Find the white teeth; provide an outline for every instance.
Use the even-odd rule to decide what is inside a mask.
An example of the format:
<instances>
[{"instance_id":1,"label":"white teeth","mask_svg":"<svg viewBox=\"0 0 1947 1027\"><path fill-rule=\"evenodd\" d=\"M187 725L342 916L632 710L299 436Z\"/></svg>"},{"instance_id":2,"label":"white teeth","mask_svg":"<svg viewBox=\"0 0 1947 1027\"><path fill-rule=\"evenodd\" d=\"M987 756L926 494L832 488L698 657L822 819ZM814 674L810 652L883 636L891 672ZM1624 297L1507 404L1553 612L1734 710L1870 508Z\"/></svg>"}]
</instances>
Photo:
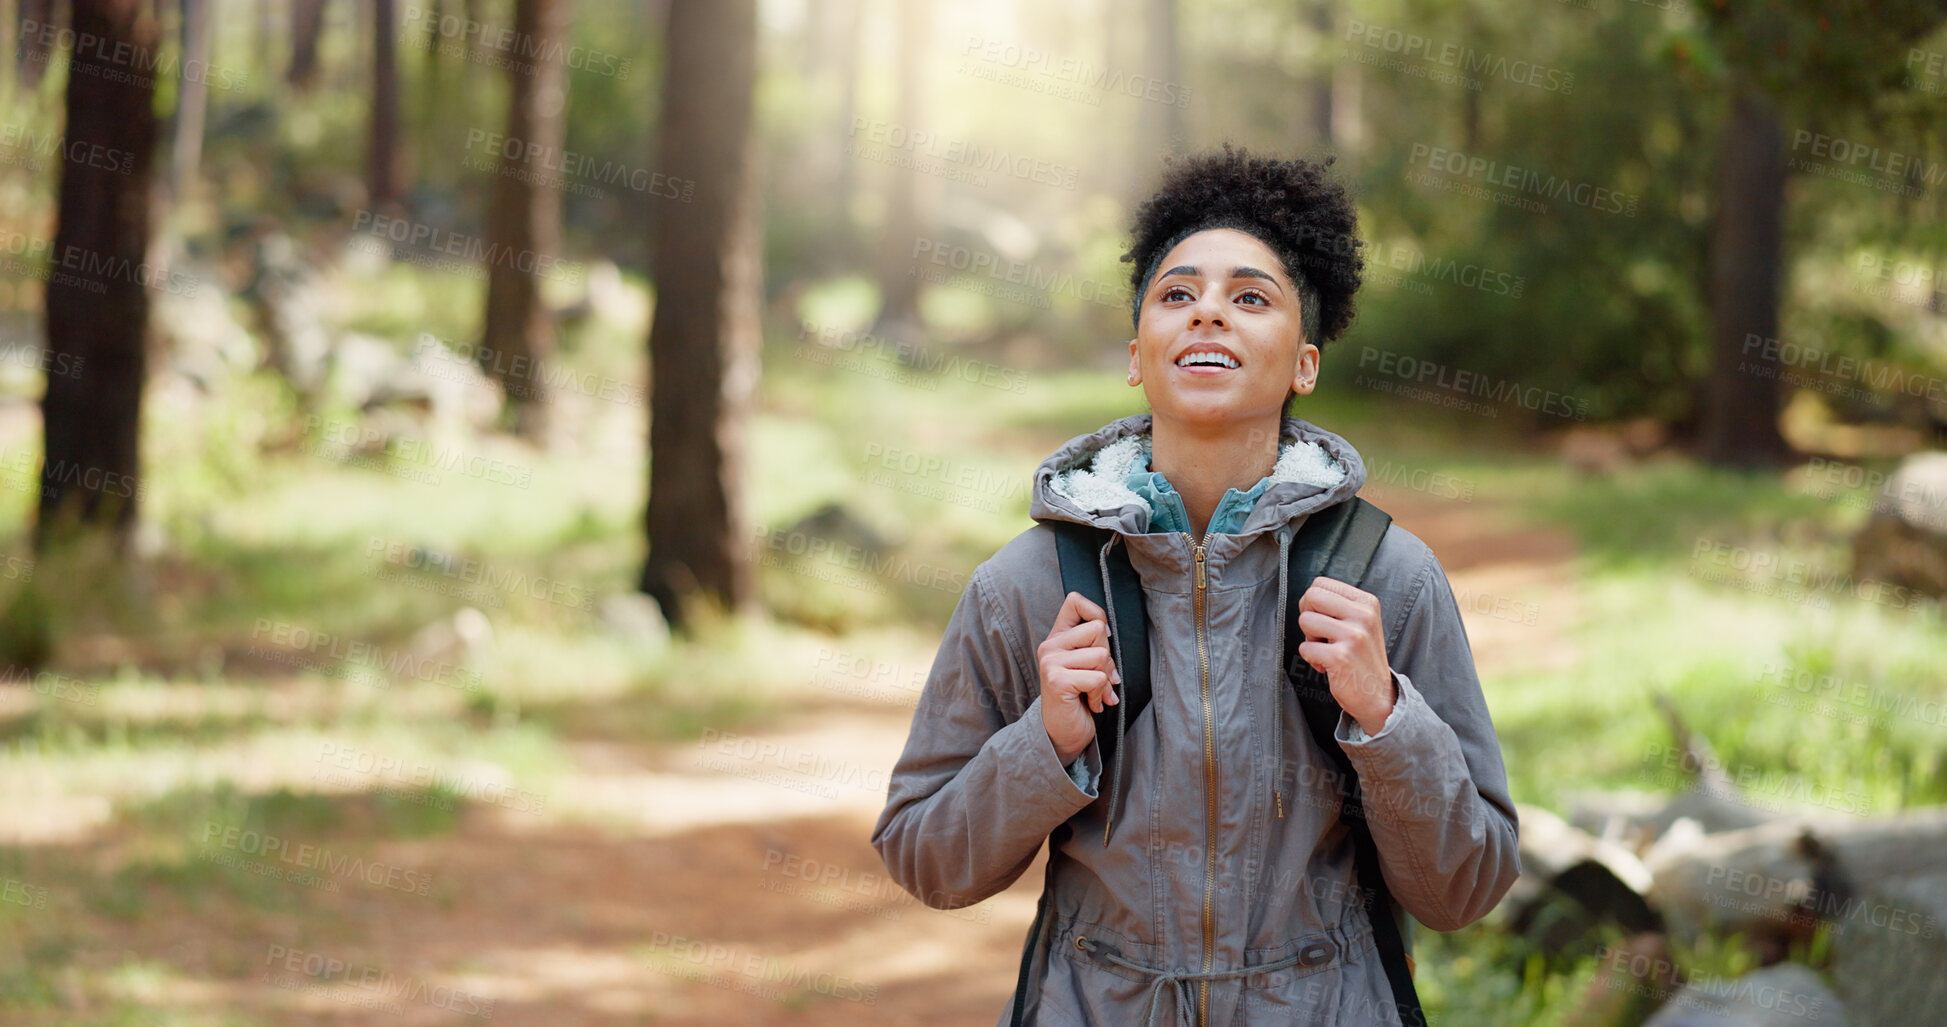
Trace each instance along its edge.
<instances>
[{"instance_id":1,"label":"white teeth","mask_svg":"<svg viewBox=\"0 0 1947 1027\"><path fill-rule=\"evenodd\" d=\"M1203 351L1185 355L1177 361L1177 366L1209 365L1226 367L1232 369L1238 368L1239 364L1235 359L1214 351Z\"/></svg>"}]
</instances>

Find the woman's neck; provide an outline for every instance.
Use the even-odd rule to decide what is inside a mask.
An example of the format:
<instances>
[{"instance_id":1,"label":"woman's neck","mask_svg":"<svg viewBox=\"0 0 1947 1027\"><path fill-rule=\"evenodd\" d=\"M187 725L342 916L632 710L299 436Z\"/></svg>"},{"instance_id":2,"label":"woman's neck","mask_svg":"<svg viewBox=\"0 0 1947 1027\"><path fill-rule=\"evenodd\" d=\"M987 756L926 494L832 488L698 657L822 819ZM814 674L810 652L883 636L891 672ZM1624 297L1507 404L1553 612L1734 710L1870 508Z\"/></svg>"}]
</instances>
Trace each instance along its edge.
<instances>
[{"instance_id":1,"label":"woman's neck","mask_svg":"<svg viewBox=\"0 0 1947 1027\"><path fill-rule=\"evenodd\" d=\"M1267 422L1241 427L1231 425L1220 431L1200 431L1159 419L1152 420L1151 469L1164 475L1181 497L1197 537L1201 540L1218 505L1229 489L1247 490L1273 471L1277 461L1282 417L1276 417Z\"/></svg>"}]
</instances>

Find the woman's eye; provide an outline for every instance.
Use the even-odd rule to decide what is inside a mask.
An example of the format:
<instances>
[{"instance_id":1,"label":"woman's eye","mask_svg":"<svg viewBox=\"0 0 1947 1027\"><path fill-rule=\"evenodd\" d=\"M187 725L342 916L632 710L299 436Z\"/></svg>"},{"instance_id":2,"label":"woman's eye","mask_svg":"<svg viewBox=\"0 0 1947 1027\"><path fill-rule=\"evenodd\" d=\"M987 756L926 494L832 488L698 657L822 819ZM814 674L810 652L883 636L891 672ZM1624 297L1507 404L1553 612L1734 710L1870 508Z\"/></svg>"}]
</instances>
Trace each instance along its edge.
<instances>
[{"instance_id":1,"label":"woman's eye","mask_svg":"<svg viewBox=\"0 0 1947 1027\"><path fill-rule=\"evenodd\" d=\"M1238 298L1239 302L1250 300L1258 304L1268 304L1268 299L1261 294L1256 292L1247 292L1242 294Z\"/></svg>"},{"instance_id":2,"label":"woman's eye","mask_svg":"<svg viewBox=\"0 0 1947 1027\"><path fill-rule=\"evenodd\" d=\"M1193 298L1187 289L1180 287L1172 287L1165 292L1161 298L1166 302L1173 301L1178 298L1188 299Z\"/></svg>"}]
</instances>

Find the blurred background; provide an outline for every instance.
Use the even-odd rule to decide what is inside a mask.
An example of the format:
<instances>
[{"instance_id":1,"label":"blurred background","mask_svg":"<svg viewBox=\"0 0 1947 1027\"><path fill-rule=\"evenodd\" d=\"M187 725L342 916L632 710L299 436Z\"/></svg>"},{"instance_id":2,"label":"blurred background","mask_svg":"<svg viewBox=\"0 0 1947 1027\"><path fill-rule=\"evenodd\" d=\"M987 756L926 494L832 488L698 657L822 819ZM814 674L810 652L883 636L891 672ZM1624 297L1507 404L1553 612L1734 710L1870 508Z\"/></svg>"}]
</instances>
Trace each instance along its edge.
<instances>
[{"instance_id":1,"label":"blurred background","mask_svg":"<svg viewBox=\"0 0 1947 1027\"><path fill-rule=\"evenodd\" d=\"M1456 1024L1926 1023L1945 1016L1947 641L1938 611L1947 570L1947 9L1927 1L1573 0L1515 7L1461 0L0 0L14 43L0 87L0 1011L6 1024L989 1024L1007 1000L1041 875L962 911L927 910L889 881L867 841L941 630L974 566L1025 527L1031 471L1063 441L1144 408L1126 384L1128 219L1170 155L1221 146L1334 159L1357 198L1368 269L1353 331L1324 350L1322 386L1297 409L1365 454L1369 496L1434 547L1454 582L1521 812L1527 876L1493 917L1452 935L1419 932L1417 984L1435 1021Z\"/></svg>"}]
</instances>

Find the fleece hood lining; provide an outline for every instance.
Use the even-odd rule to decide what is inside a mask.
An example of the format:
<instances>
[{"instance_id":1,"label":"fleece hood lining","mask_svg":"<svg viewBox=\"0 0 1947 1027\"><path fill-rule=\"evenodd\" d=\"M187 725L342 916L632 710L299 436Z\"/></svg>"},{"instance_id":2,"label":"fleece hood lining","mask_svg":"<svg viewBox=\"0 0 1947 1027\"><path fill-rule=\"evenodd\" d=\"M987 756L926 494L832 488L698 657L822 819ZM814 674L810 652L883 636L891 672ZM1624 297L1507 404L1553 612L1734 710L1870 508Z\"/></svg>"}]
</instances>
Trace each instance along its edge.
<instances>
[{"instance_id":1,"label":"fleece hood lining","mask_svg":"<svg viewBox=\"0 0 1947 1027\"><path fill-rule=\"evenodd\" d=\"M1147 431L1126 436L1100 448L1087 463L1056 474L1048 481L1052 490L1076 503L1086 512L1107 513L1132 505L1149 510L1149 504L1127 485L1127 480L1139 463L1146 462L1151 450L1151 434ZM1343 482L1347 471L1319 443L1301 439L1285 440L1269 478L1274 483L1308 484L1329 490Z\"/></svg>"}]
</instances>

